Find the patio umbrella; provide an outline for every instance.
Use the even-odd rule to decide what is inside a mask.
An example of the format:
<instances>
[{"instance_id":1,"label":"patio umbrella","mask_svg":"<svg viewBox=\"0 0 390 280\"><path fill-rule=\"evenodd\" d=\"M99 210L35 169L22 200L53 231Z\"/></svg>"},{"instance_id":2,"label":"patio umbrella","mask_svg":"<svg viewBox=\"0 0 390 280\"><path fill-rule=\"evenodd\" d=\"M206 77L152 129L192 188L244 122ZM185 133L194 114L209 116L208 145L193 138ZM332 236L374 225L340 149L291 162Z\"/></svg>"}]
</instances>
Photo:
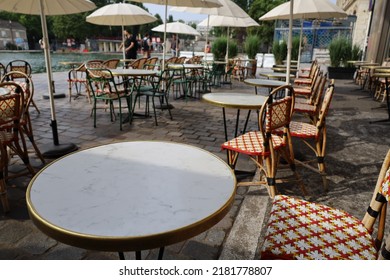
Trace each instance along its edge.
<instances>
[{"instance_id":1,"label":"patio umbrella","mask_svg":"<svg viewBox=\"0 0 390 280\"><path fill-rule=\"evenodd\" d=\"M209 8L195 7L197 8L191 7L174 7L170 10L172 11L181 12L186 12L200 14L206 14L208 15L207 20L207 24L203 26L207 26L206 40L205 49L207 44L208 38L208 34L209 26L211 26L209 23L210 19L210 15L225 16L229 17L244 18L249 17L249 15L235 3L233 1L229 0L219 0L219 1L222 5L221 7Z\"/></svg>"},{"instance_id":2,"label":"patio umbrella","mask_svg":"<svg viewBox=\"0 0 390 280\"><path fill-rule=\"evenodd\" d=\"M46 67L48 86L51 114L51 123L54 145L50 146L43 154L45 157L54 158L61 156L73 151L77 150L77 146L72 143L66 144L59 144L57 125L55 110L53 90L52 74L50 54L47 26L46 20L46 16L51 15L63 15L84 12L96 8L95 4L88 0L12 0L14 1L6 0L0 0L0 10L17 13L36 15L40 15L43 35L43 43Z\"/></svg>"},{"instance_id":3,"label":"patio umbrella","mask_svg":"<svg viewBox=\"0 0 390 280\"><path fill-rule=\"evenodd\" d=\"M212 15L198 24L200 26L214 27L215 26L223 27L227 27L227 37L228 39L229 38L230 32L229 28L232 27L242 27L259 26L259 24L254 20L248 16L244 18L240 18L227 16L225 16ZM227 39L226 56L226 63L228 63L228 54L229 40Z\"/></svg>"},{"instance_id":4,"label":"patio umbrella","mask_svg":"<svg viewBox=\"0 0 390 280\"><path fill-rule=\"evenodd\" d=\"M133 0L134 2L149 3L156 4L165 5L165 19L164 23L166 26L167 22L167 9L168 5L171 6L195 7L202 7L209 8L220 7L221 5L219 1L220 0ZM163 50L163 54L162 69L165 69L165 65L166 37L166 30L165 28L164 35Z\"/></svg>"},{"instance_id":5,"label":"patio umbrella","mask_svg":"<svg viewBox=\"0 0 390 280\"><path fill-rule=\"evenodd\" d=\"M124 30L124 26L139 25L148 23L156 21L157 19L145 10L135 5L130 4L126 3L118 3L116 4L110 4L102 7L98 9L88 16L87 16L86 20L87 22L99 25L122 26L122 34ZM123 48L123 57L125 60L125 48ZM124 44L124 38L122 35L122 43Z\"/></svg>"},{"instance_id":6,"label":"patio umbrella","mask_svg":"<svg viewBox=\"0 0 390 280\"><path fill-rule=\"evenodd\" d=\"M300 42L299 46L298 69L299 69L301 49L302 36L303 22L304 19L318 19L339 18L346 17L347 13L339 7L332 3L327 0L295 0L293 10L293 19L301 19ZM258 19L261 20L268 20L285 19L289 19L290 15L290 2L286 2L276 7Z\"/></svg>"},{"instance_id":7,"label":"patio umbrella","mask_svg":"<svg viewBox=\"0 0 390 280\"><path fill-rule=\"evenodd\" d=\"M185 34L197 36L200 36L200 33L192 27L186 24L179 22L170 22L172 23L162 24L152 29L152 31L158 32L162 32L180 34ZM176 36L176 46L178 46L178 36Z\"/></svg>"}]
</instances>

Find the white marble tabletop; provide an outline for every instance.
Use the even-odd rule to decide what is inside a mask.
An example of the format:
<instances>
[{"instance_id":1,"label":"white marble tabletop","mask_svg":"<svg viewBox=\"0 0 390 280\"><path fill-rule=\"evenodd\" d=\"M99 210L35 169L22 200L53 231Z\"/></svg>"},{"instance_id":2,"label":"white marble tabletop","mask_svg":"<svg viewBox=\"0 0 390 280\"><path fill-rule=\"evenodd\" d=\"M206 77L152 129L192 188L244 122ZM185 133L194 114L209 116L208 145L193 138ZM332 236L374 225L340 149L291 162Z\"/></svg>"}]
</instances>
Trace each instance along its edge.
<instances>
[{"instance_id":1,"label":"white marble tabletop","mask_svg":"<svg viewBox=\"0 0 390 280\"><path fill-rule=\"evenodd\" d=\"M222 159L202 149L188 145L169 142L147 141L113 143L76 152L51 163L40 171L29 184L27 191L27 204L31 219L44 233L64 243L82 248L109 251L132 251L156 248L185 240L206 230L223 218L229 210L234 200L236 181L233 171Z\"/></svg>"},{"instance_id":2,"label":"white marble tabletop","mask_svg":"<svg viewBox=\"0 0 390 280\"><path fill-rule=\"evenodd\" d=\"M114 69L109 69L114 76L149 76L157 74L157 71L144 69L121 68L118 68Z\"/></svg>"},{"instance_id":3,"label":"white marble tabletop","mask_svg":"<svg viewBox=\"0 0 390 280\"><path fill-rule=\"evenodd\" d=\"M245 109L260 109L264 102L267 97L266 96L250 94L251 93L244 93L222 92L216 93L210 93L202 95L202 100L209 103L214 105L226 108Z\"/></svg>"}]
</instances>

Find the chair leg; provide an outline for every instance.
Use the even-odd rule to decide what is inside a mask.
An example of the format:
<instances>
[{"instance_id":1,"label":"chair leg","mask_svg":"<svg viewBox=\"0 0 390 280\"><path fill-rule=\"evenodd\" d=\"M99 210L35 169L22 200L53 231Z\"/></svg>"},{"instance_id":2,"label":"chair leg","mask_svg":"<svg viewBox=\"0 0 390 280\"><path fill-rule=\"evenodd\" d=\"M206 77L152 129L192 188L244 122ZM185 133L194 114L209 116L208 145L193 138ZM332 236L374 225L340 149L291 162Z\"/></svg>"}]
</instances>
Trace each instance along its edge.
<instances>
[{"instance_id":1,"label":"chair leg","mask_svg":"<svg viewBox=\"0 0 390 280\"><path fill-rule=\"evenodd\" d=\"M9 212L9 204L7 196L7 190L4 173L4 167L7 165L8 161L8 155L6 149L1 144L0 149L0 157L1 155L0 162L0 198L3 208L4 212Z\"/></svg>"}]
</instances>

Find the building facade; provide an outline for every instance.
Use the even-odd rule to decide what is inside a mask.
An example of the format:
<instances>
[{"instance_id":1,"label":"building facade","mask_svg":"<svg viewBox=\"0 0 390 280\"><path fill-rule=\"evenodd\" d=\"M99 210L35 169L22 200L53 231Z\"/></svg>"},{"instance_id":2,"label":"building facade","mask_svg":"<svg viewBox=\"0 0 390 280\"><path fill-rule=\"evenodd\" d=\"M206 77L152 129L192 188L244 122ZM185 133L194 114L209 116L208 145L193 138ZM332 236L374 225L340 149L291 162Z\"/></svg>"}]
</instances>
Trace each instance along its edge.
<instances>
[{"instance_id":1,"label":"building facade","mask_svg":"<svg viewBox=\"0 0 390 280\"><path fill-rule=\"evenodd\" d=\"M344 9L349 14L357 16L356 24L353 36L353 43L359 45L363 51L363 59L369 61L381 63L386 59L390 57L390 1L386 0L338 0L337 5Z\"/></svg>"}]
</instances>

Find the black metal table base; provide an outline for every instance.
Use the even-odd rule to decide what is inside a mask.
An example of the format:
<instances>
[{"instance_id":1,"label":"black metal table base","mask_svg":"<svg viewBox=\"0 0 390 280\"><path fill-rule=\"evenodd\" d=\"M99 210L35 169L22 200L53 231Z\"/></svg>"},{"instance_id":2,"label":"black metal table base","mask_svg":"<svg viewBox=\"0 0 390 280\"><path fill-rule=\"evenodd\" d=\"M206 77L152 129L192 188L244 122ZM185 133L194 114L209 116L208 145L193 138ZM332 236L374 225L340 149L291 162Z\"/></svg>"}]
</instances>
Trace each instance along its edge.
<instances>
[{"instance_id":1,"label":"black metal table base","mask_svg":"<svg viewBox=\"0 0 390 280\"><path fill-rule=\"evenodd\" d=\"M164 253L165 247L160 247L159 250L158 256L158 260L162 260L163 259L163 255ZM137 251L135 252L136 260L141 260L142 258L141 251ZM125 260L125 257L123 252L118 252L119 258L121 260Z\"/></svg>"}]
</instances>

